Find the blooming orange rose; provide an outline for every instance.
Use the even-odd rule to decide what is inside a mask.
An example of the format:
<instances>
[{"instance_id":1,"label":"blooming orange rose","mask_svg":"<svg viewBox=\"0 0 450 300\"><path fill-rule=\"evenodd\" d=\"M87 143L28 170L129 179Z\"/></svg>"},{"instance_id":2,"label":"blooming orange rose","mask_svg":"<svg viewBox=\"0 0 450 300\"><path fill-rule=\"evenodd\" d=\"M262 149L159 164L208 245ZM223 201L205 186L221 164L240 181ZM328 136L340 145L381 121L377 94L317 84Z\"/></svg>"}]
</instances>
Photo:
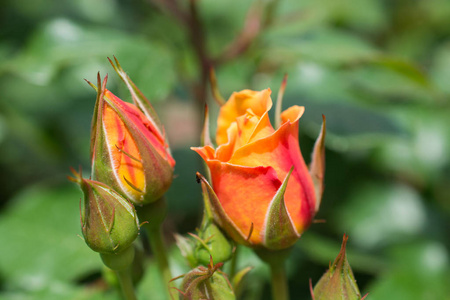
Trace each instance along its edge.
<instances>
[{"instance_id":1,"label":"blooming orange rose","mask_svg":"<svg viewBox=\"0 0 450 300\"><path fill-rule=\"evenodd\" d=\"M103 85L98 87L98 94L96 107L93 120L91 150L93 175L94 179L109 185L136 204L143 204L156 201L166 192L172 181L173 168L175 163L171 155L162 130L158 125L158 121L152 117L153 112L147 99L140 94L136 94L137 89L128 77L126 82L132 94L135 105L121 100L105 88L106 79Z\"/></svg>"},{"instance_id":2,"label":"blooming orange rose","mask_svg":"<svg viewBox=\"0 0 450 300\"><path fill-rule=\"evenodd\" d=\"M283 249L292 245L311 222L317 210L320 199L324 164L323 148L324 128L315 149L314 168L310 173L301 155L298 138L298 122L304 111L304 107L294 106L281 113L281 126L275 130L271 125L268 113L272 106L271 93L270 89L259 91L244 90L233 94L227 102L221 107L217 123L216 141L218 146L215 150L210 144L200 148L193 148L204 160L209 168L214 192L219 203L212 202L215 211L216 221L237 241L253 247L264 247L270 249Z\"/></svg>"}]
</instances>

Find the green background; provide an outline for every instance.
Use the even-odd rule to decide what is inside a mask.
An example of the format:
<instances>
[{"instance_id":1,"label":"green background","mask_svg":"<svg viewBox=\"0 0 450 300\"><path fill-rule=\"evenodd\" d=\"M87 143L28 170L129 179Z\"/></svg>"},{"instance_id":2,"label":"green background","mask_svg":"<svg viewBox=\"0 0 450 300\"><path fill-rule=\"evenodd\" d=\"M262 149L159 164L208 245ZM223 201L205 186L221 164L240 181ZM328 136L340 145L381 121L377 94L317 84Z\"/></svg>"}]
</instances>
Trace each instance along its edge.
<instances>
[{"instance_id":1,"label":"green background","mask_svg":"<svg viewBox=\"0 0 450 300\"><path fill-rule=\"evenodd\" d=\"M284 73L289 75L284 107L296 104L306 106L306 111L300 122L300 144L307 163L320 126L321 114L326 114L327 124L325 193L317 218L327 222L313 224L295 246L289 262L290 293L293 299L309 299L308 280L317 281L337 254L343 234L349 234L348 257L362 293L369 293L368 299L450 299L450 15L450 2L446 0L415 1L411 0L282 0L258 2L270 6L267 25L254 40L248 51L216 67L220 90L225 98L237 90L271 88L275 99ZM106 58L115 55L133 80L153 103L165 126L177 165L173 184L167 196L170 211L165 224L165 237L169 245L174 275L186 273L185 263L173 243L172 232L193 232L200 222L201 204L200 190L195 181L195 172L203 170L200 158L188 147L198 145L203 113L192 90L200 75L195 52L186 29L169 13L150 1L91 0L2 0L0 7L0 299L119 299L119 294L102 279L100 258L80 240L79 203L81 191L66 180L70 166L81 166L89 177L89 131L96 94L82 79L95 82L97 72L109 73L108 88L123 99L130 98ZM248 11L259 4L251 1L199 0L197 4L206 39L206 47L211 56L218 56L240 32ZM256 266L247 276L243 299L269 299L268 271L250 251L241 250L240 266ZM159 284L155 266L150 264L137 290L141 299L157 299ZM211 98L212 126L218 109Z\"/></svg>"}]
</instances>

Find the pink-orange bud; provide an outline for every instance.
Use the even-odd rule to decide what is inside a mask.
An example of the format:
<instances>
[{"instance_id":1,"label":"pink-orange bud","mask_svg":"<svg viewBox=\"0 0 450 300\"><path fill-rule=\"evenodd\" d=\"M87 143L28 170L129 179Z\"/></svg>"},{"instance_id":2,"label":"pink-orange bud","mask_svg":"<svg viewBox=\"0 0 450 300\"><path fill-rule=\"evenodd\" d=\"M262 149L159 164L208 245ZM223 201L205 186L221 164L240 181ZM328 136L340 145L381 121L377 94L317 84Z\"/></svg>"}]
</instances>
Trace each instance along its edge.
<instances>
[{"instance_id":1,"label":"pink-orange bud","mask_svg":"<svg viewBox=\"0 0 450 300\"><path fill-rule=\"evenodd\" d=\"M175 162L172 157L162 129L158 120L152 119L153 112L148 109L152 107L146 99L138 98L142 101L147 101L144 106L137 101L133 104L123 101L106 89L106 77L101 86L99 77L97 101L92 124L91 143L92 167L93 178L110 186L134 203L140 205L153 202L162 197L171 184Z\"/></svg>"}]
</instances>

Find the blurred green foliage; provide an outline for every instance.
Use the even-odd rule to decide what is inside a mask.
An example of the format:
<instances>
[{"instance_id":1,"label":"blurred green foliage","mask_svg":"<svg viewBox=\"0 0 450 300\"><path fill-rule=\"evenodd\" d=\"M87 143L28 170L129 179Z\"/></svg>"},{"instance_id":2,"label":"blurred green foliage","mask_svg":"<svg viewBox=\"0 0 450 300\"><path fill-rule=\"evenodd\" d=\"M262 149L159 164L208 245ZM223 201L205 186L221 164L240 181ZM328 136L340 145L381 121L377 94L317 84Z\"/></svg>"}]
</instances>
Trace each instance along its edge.
<instances>
[{"instance_id":1,"label":"blurred green foliage","mask_svg":"<svg viewBox=\"0 0 450 300\"><path fill-rule=\"evenodd\" d=\"M324 113L328 123L326 189L318 219L325 219L326 223L313 224L296 245L289 263L290 286L293 299L309 299L308 280L317 281L337 254L343 232L349 233L348 256L362 293L369 293L369 299L447 299L450 292L450 104L450 2L446 0L357 0L277 0L257 3L269 6L264 15L267 25L253 40L247 51L219 65L216 69L220 90L226 98L234 90L272 88L275 94L285 73L289 74L284 105L303 104L307 110L300 123L301 147L307 162ZM197 58L186 28L165 10L151 1L95 0L58 1L44 0L3 0L0 15L0 201L0 299L119 299L118 293L102 281L100 260L79 237L78 201L82 194L65 180L69 167L81 165L89 172L89 134L95 93L82 79L95 81L96 73L114 73L106 58L115 55L133 80L154 103L165 125L177 164L175 181L167 196L171 210L166 223L168 243L174 242L169 230L184 233L194 230L200 221L201 205L200 189L195 182L195 172L203 170L201 163L189 147L198 145L202 113L192 90L200 75ZM199 16L204 26L207 49L213 57L223 52L244 26L247 12L255 7L257 1L198 0ZM243 299L268 299L268 271L249 250L240 249L239 266L255 266L246 279ZM151 263L138 291L141 299L156 299L158 286L155 266ZM178 250L172 245L173 273L177 275L188 272ZM130 98L116 76L111 76L107 87L124 99ZM218 108L211 100L213 120Z\"/></svg>"}]
</instances>

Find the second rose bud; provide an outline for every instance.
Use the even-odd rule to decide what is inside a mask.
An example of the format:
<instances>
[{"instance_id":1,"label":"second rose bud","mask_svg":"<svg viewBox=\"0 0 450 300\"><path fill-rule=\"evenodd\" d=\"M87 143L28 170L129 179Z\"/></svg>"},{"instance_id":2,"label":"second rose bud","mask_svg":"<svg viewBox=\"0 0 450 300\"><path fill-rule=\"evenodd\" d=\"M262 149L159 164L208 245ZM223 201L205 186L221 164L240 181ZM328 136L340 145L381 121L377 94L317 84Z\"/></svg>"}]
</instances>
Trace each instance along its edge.
<instances>
[{"instance_id":1,"label":"second rose bud","mask_svg":"<svg viewBox=\"0 0 450 300\"><path fill-rule=\"evenodd\" d=\"M126 84L133 99L133 104L123 101L106 89L106 77L101 85L99 79L97 99L92 123L91 142L92 174L93 178L110 186L137 205L141 205L157 201L169 189L172 179L175 162L171 155L163 130L150 104L147 100L123 71L116 60L117 66L112 65Z\"/></svg>"}]
</instances>

